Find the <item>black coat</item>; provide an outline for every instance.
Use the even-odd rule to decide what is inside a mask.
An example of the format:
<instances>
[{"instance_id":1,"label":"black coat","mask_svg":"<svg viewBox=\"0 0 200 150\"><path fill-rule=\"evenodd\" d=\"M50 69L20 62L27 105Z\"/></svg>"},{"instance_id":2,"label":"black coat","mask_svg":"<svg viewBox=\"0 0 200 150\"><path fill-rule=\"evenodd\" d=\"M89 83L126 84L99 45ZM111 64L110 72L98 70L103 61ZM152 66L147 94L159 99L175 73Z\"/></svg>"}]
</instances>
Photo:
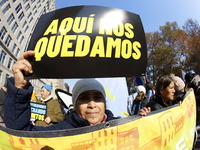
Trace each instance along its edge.
<instances>
[{"instance_id":1,"label":"black coat","mask_svg":"<svg viewBox=\"0 0 200 150\"><path fill-rule=\"evenodd\" d=\"M1 87L0 92L0 115L3 119L4 117L4 103L6 95L6 93Z\"/></svg>"},{"instance_id":2,"label":"black coat","mask_svg":"<svg viewBox=\"0 0 200 150\"><path fill-rule=\"evenodd\" d=\"M147 103L146 107L150 107L151 109L151 111L153 111L161 109L167 107L164 103L164 101L161 95L155 95L153 96L152 96L149 102L150 103Z\"/></svg>"}]
</instances>

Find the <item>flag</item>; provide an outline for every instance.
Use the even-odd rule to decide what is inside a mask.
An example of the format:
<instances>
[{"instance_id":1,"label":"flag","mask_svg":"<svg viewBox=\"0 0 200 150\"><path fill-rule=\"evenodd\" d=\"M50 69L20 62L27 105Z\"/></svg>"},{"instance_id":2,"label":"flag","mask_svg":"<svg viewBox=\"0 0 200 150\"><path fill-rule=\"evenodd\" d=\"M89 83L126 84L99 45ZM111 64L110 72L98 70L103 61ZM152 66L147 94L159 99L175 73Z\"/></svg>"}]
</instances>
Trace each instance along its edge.
<instances>
[{"instance_id":1,"label":"flag","mask_svg":"<svg viewBox=\"0 0 200 150\"><path fill-rule=\"evenodd\" d=\"M180 68L181 72L183 81L185 82L185 78L186 72L181 69Z\"/></svg>"},{"instance_id":2,"label":"flag","mask_svg":"<svg viewBox=\"0 0 200 150\"><path fill-rule=\"evenodd\" d=\"M143 78L140 76L136 77L135 76L135 81L137 85L137 86L142 85L144 86L145 84Z\"/></svg>"}]
</instances>

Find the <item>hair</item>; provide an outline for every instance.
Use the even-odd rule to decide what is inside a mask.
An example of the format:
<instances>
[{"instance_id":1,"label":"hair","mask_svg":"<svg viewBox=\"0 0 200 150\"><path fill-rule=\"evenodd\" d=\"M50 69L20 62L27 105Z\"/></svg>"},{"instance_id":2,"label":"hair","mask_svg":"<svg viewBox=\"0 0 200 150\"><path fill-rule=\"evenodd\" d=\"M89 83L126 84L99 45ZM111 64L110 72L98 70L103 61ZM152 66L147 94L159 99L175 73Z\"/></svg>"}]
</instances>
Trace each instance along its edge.
<instances>
[{"instance_id":1,"label":"hair","mask_svg":"<svg viewBox=\"0 0 200 150\"><path fill-rule=\"evenodd\" d=\"M135 99L138 100L144 100L146 98L146 94L142 91L138 93Z\"/></svg>"},{"instance_id":2,"label":"hair","mask_svg":"<svg viewBox=\"0 0 200 150\"><path fill-rule=\"evenodd\" d=\"M163 75L165 76L161 76L158 80L156 84L155 90L155 94L158 95L158 94L161 95L160 91L166 89L169 85L172 81L173 83L173 79L168 75Z\"/></svg>"}]
</instances>

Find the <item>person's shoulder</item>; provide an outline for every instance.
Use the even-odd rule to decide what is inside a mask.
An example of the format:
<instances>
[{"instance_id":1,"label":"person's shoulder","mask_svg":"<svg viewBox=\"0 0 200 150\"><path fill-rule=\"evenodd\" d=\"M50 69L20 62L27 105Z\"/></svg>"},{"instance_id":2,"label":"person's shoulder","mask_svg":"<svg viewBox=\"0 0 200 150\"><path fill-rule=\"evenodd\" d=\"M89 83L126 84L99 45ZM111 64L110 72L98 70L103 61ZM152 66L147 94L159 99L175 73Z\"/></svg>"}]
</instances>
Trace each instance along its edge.
<instances>
[{"instance_id":1,"label":"person's shoulder","mask_svg":"<svg viewBox=\"0 0 200 150\"><path fill-rule=\"evenodd\" d=\"M146 107L151 107L157 105L158 105L158 104L155 98L151 98L147 104L146 103Z\"/></svg>"},{"instance_id":2,"label":"person's shoulder","mask_svg":"<svg viewBox=\"0 0 200 150\"><path fill-rule=\"evenodd\" d=\"M55 99L51 98L53 99L48 100L55 103L59 103L60 102L56 99Z\"/></svg>"},{"instance_id":3,"label":"person's shoulder","mask_svg":"<svg viewBox=\"0 0 200 150\"><path fill-rule=\"evenodd\" d=\"M147 104L148 105L152 105L158 103L154 100L156 99L154 99L150 100Z\"/></svg>"}]
</instances>

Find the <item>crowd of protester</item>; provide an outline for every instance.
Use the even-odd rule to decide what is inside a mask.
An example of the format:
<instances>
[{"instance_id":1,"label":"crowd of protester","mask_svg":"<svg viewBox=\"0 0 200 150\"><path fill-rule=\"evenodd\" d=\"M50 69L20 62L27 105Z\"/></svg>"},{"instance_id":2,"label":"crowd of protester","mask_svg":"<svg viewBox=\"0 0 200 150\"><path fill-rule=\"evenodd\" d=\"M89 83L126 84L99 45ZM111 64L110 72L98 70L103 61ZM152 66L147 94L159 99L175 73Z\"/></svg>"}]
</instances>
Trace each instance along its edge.
<instances>
[{"instance_id":1,"label":"crowd of protester","mask_svg":"<svg viewBox=\"0 0 200 150\"><path fill-rule=\"evenodd\" d=\"M67 118L62 117L64 116L60 103L52 98L52 87L49 85L43 85L41 88L41 98L35 102L38 103L46 104L48 109L44 121L35 120L35 124L30 124L30 98L33 91L32 85L24 79L24 73L28 74L33 72L31 65L26 58L34 55L34 51L28 51L23 54L13 66L14 77L8 78L6 88L7 86L6 101L5 98L5 92L1 95L0 119L1 123L6 123L1 125L18 130L28 130L32 131L45 130L53 130L68 129L86 126L93 125L115 119L119 117L114 117L113 113L106 108L106 95L103 86L96 79L84 79L77 81L72 91L72 100L74 109L69 113ZM188 89L193 88L195 93L197 104L197 123L199 120L199 103L200 91L199 87L200 77L192 70L187 72L184 79L181 78L172 74L161 76L157 81L155 87L148 83L145 85L139 85L137 88L137 95L132 104L130 115L139 115L144 116L148 114L149 112L165 108L176 104L180 104L184 97Z\"/></svg>"}]
</instances>

